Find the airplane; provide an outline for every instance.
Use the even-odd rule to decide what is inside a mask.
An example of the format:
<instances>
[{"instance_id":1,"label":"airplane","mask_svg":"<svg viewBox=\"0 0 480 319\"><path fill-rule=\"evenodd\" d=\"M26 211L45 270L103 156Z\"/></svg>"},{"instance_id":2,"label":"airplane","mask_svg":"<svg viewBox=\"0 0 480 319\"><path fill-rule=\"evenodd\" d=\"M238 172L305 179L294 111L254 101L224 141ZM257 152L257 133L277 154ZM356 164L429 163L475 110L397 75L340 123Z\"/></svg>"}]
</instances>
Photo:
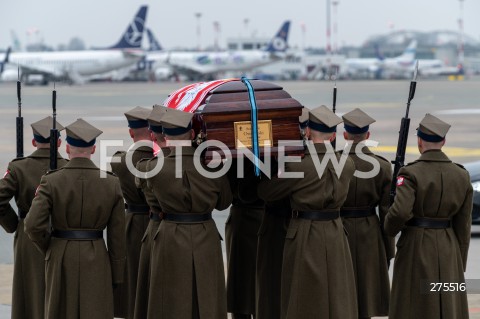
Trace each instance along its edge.
<instances>
[{"instance_id":1,"label":"airplane","mask_svg":"<svg viewBox=\"0 0 480 319\"><path fill-rule=\"evenodd\" d=\"M175 51L160 53L165 58L164 62L172 68L175 73L182 74L193 80L206 78L207 79L213 79L219 73L231 71L238 72L244 72L249 71L257 67L269 64L285 58L286 51L288 47L287 43L290 24L290 21L285 21L265 49L261 50L250 50L197 52L185 52Z\"/></svg>"},{"instance_id":2,"label":"airplane","mask_svg":"<svg viewBox=\"0 0 480 319\"><path fill-rule=\"evenodd\" d=\"M145 59L146 59L148 70L153 76L154 80L167 80L174 76L174 72L171 66L166 63L164 49L159 43L151 30L147 28L147 34L149 42L149 50L147 51Z\"/></svg>"},{"instance_id":3,"label":"airplane","mask_svg":"<svg viewBox=\"0 0 480 319\"><path fill-rule=\"evenodd\" d=\"M385 73L394 74L409 74L413 68L415 60L417 41L413 39L401 55L391 58L384 58L380 53L377 46L375 47L376 51L376 58L354 58L346 59L345 62L347 68L346 72L341 72L353 76L364 75L368 77L374 76L376 78L381 78Z\"/></svg>"},{"instance_id":4,"label":"airplane","mask_svg":"<svg viewBox=\"0 0 480 319\"><path fill-rule=\"evenodd\" d=\"M108 48L91 50L75 51L43 52L28 52L10 53L9 64L20 67L22 73L22 77L26 77L28 83L28 75L43 75L43 84L47 85L49 80L65 79L71 83L84 83L89 77L105 73L134 64L143 57L144 54L141 48L147 11L148 6L141 6L133 20L129 25L116 44Z\"/></svg>"},{"instance_id":5,"label":"airplane","mask_svg":"<svg viewBox=\"0 0 480 319\"><path fill-rule=\"evenodd\" d=\"M435 59L430 60L419 60L419 76L424 77L450 76L451 75L464 75L464 71L463 67L460 63L456 66L450 66L446 65L443 61ZM432 60L437 62L433 64ZM428 63L431 62L431 64Z\"/></svg>"}]
</instances>

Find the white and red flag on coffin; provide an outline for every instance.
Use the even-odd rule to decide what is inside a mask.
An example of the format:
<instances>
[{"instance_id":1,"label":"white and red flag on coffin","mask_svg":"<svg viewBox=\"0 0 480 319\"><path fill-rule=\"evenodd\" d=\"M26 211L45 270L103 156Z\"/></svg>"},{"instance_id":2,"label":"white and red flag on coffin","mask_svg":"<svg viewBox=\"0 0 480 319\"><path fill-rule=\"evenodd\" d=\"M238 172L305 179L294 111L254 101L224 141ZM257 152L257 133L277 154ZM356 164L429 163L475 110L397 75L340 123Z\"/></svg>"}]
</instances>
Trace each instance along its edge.
<instances>
[{"instance_id":1,"label":"white and red flag on coffin","mask_svg":"<svg viewBox=\"0 0 480 319\"><path fill-rule=\"evenodd\" d=\"M221 85L228 82L237 80L239 79L232 78L228 79L224 79L207 82L201 82L188 85L176 91L169 96L164 102L164 106L169 108L173 108L179 110L192 113L196 111L203 101L209 92Z\"/></svg>"}]
</instances>

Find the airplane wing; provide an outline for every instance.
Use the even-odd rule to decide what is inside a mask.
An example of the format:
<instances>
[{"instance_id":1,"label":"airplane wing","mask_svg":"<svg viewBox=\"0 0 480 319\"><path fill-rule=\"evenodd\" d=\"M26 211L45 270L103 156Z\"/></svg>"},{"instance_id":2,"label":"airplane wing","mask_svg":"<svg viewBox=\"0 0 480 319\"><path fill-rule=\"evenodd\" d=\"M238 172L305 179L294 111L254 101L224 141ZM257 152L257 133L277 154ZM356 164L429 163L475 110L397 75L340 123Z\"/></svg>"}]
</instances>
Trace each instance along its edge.
<instances>
[{"instance_id":1,"label":"airplane wing","mask_svg":"<svg viewBox=\"0 0 480 319\"><path fill-rule=\"evenodd\" d=\"M191 78L197 78L209 74L214 73L209 66L208 55L202 55L198 56L194 53L190 56L186 58L177 58L175 52L169 52L167 57L165 63L173 69L178 73L184 74Z\"/></svg>"},{"instance_id":2,"label":"airplane wing","mask_svg":"<svg viewBox=\"0 0 480 319\"><path fill-rule=\"evenodd\" d=\"M178 74L182 74L188 77L189 79L194 80L201 79L205 77L208 73L205 73L195 68L191 68L185 65L176 64L174 63L168 63L167 61L167 65L171 67L174 72Z\"/></svg>"},{"instance_id":3,"label":"airplane wing","mask_svg":"<svg viewBox=\"0 0 480 319\"><path fill-rule=\"evenodd\" d=\"M22 71L22 73L27 73L25 74L31 73L42 74L54 77L60 77L65 75L65 70L58 68L54 68L54 66L44 65L33 65L35 66L27 65L20 61L19 61L15 63L19 66Z\"/></svg>"},{"instance_id":4,"label":"airplane wing","mask_svg":"<svg viewBox=\"0 0 480 319\"><path fill-rule=\"evenodd\" d=\"M33 66L31 65L25 65L22 61L15 63L20 67L22 74L41 74L49 78L65 78L69 79L72 83L77 84L84 84L87 80L79 74L72 68L56 68L52 66L43 64L38 64Z\"/></svg>"}]
</instances>

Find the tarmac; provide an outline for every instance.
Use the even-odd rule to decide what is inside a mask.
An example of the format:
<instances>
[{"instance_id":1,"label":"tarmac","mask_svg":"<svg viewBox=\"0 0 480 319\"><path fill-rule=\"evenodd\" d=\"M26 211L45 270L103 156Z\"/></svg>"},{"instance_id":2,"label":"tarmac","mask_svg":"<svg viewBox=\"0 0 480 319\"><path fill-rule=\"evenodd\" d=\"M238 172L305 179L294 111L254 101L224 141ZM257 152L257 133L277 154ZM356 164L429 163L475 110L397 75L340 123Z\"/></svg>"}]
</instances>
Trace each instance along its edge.
<instances>
[{"instance_id":1,"label":"tarmac","mask_svg":"<svg viewBox=\"0 0 480 319\"><path fill-rule=\"evenodd\" d=\"M60 83L56 83L58 122L66 125L81 117L103 130L102 139L122 140L124 147L110 147L108 153L109 157L118 149L127 149L131 143L123 113L137 105L150 107L154 104L161 104L170 93L186 85L188 83L165 83L94 83L81 86L70 86ZM480 145L478 141L480 134L480 78L461 81L418 81L416 93L410 109L411 120L406 158L406 162L412 161L419 156L416 146L415 130L425 113L433 113L452 125L447 140L445 151L450 158L460 164L480 160ZM360 107L378 121L371 126L372 139L380 143L374 150L390 160L394 159L401 117L405 115L405 106L408 95L409 81L337 81L337 113L341 114L349 111L356 107ZM17 112L16 83L0 83L0 170L6 169L7 164L15 155L15 119ZM30 145L31 133L29 124L51 114L51 94L53 87L22 87L22 114L24 118L25 133L25 154L29 154L34 148ZM10 318L11 289L13 266L13 237L0 229L0 319ZM294 98L310 109L323 104L331 106L333 82L323 82L275 82L281 86ZM472 239L465 279L480 281L480 226L475 226L476 235ZM480 292L468 294L470 318L480 319ZM224 237L224 228L227 211L213 213L220 233ZM340 133L336 145L342 145L343 141ZM98 151L93 160L98 166L99 158ZM59 151L65 157L64 144Z\"/></svg>"}]
</instances>

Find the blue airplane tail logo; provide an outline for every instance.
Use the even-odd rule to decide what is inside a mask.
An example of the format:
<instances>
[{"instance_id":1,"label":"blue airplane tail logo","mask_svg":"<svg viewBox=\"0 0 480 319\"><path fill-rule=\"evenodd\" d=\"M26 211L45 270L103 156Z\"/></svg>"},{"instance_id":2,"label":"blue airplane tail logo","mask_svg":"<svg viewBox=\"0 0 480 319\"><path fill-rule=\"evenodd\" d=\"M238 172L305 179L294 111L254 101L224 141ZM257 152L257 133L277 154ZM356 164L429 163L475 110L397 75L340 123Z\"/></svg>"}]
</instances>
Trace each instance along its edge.
<instances>
[{"instance_id":1,"label":"blue airplane tail logo","mask_svg":"<svg viewBox=\"0 0 480 319\"><path fill-rule=\"evenodd\" d=\"M381 53L378 43L375 43L374 45L374 49L376 58L380 60L381 61L383 61L385 58L383 54Z\"/></svg>"},{"instance_id":2,"label":"blue airplane tail logo","mask_svg":"<svg viewBox=\"0 0 480 319\"><path fill-rule=\"evenodd\" d=\"M137 13L125 32L121 37L118 43L111 47L111 49L123 49L134 48L139 49L141 46L143 38L144 28L146 20L147 11L148 7L146 6L142 6Z\"/></svg>"},{"instance_id":3,"label":"blue airplane tail logo","mask_svg":"<svg viewBox=\"0 0 480 319\"><path fill-rule=\"evenodd\" d=\"M266 51L271 52L285 52L288 47L288 37L290 25L290 21L285 21L280 29L275 36L271 41L266 49Z\"/></svg>"},{"instance_id":4,"label":"blue airplane tail logo","mask_svg":"<svg viewBox=\"0 0 480 319\"><path fill-rule=\"evenodd\" d=\"M7 64L9 62L9 58L11 51L11 47L8 47L7 52L6 50L5 56L3 61L0 61L0 74L2 74L4 70L5 64Z\"/></svg>"},{"instance_id":5,"label":"blue airplane tail logo","mask_svg":"<svg viewBox=\"0 0 480 319\"><path fill-rule=\"evenodd\" d=\"M148 27L147 30L147 34L149 42L149 51L162 51L163 49L153 34L153 33Z\"/></svg>"}]
</instances>

